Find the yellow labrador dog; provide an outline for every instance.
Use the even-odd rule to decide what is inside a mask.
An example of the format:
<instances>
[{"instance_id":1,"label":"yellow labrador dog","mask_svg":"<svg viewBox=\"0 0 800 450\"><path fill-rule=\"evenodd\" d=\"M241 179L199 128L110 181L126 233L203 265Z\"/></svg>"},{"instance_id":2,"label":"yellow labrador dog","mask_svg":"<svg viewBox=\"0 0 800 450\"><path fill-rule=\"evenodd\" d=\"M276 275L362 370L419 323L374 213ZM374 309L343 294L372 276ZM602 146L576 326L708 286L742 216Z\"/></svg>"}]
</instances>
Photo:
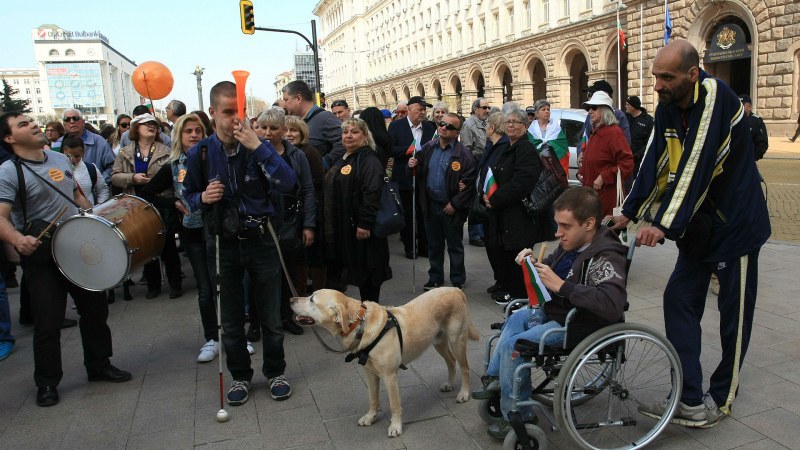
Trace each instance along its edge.
<instances>
[{"instance_id":1,"label":"yellow labrador dog","mask_svg":"<svg viewBox=\"0 0 800 450\"><path fill-rule=\"evenodd\" d=\"M385 307L370 301L363 302L350 298L335 290L323 289L308 297L291 298L291 307L296 314L298 322L304 325L315 325L326 329L340 340L343 346L359 357L366 370L370 403L368 412L358 420L359 425L368 426L374 423L379 406L379 384L382 379L387 388L392 416L388 432L389 438L402 435L402 411L397 374L400 367L411 362L419 356L432 344L447 363L449 381L439 386L442 392L452 391L455 378L455 360L459 364L461 372L461 389L456 399L460 404L470 399L467 353L467 339L477 340L479 336L470 318L465 294L459 289L446 287L434 289L399 307Z\"/></svg>"}]
</instances>

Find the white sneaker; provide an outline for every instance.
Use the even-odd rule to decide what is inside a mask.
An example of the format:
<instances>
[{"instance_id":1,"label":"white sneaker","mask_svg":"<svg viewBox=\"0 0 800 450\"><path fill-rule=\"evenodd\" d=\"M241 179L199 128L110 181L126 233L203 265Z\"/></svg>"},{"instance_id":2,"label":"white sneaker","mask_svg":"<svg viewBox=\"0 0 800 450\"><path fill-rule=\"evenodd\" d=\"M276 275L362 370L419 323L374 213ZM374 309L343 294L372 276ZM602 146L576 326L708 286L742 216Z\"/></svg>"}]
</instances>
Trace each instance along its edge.
<instances>
[{"instance_id":1,"label":"white sneaker","mask_svg":"<svg viewBox=\"0 0 800 450\"><path fill-rule=\"evenodd\" d=\"M197 362L209 362L214 360L219 353L219 343L212 339L203 345L197 358Z\"/></svg>"},{"instance_id":2,"label":"white sneaker","mask_svg":"<svg viewBox=\"0 0 800 450\"><path fill-rule=\"evenodd\" d=\"M255 349L253 344L249 341L247 341L247 349L249 354L251 355L255 354Z\"/></svg>"},{"instance_id":3,"label":"white sneaker","mask_svg":"<svg viewBox=\"0 0 800 450\"><path fill-rule=\"evenodd\" d=\"M719 295L720 288L720 284L718 278L715 274L712 274L710 282L710 289L713 295Z\"/></svg>"}]
</instances>

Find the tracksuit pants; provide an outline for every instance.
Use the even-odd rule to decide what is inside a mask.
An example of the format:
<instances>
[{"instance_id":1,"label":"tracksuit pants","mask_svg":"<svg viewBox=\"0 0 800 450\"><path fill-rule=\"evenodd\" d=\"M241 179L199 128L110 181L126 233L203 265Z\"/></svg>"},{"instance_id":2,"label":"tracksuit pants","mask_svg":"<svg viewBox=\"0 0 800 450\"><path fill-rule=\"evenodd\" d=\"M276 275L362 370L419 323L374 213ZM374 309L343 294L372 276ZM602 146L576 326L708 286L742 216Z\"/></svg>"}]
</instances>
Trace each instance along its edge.
<instances>
[{"instance_id":1,"label":"tracksuit pants","mask_svg":"<svg viewBox=\"0 0 800 450\"><path fill-rule=\"evenodd\" d=\"M759 249L739 258L715 263L707 263L690 260L681 251L664 293L664 317L667 336L679 355L684 377L681 401L691 407L702 403L704 395L702 370L700 360L702 331L700 324L704 311L711 274L716 274L721 285L717 301L720 315L720 337L722 352L721 360L710 379L709 393L723 412L728 412L736 396L739 384L739 374L749 343L757 294L758 260Z\"/></svg>"}]
</instances>

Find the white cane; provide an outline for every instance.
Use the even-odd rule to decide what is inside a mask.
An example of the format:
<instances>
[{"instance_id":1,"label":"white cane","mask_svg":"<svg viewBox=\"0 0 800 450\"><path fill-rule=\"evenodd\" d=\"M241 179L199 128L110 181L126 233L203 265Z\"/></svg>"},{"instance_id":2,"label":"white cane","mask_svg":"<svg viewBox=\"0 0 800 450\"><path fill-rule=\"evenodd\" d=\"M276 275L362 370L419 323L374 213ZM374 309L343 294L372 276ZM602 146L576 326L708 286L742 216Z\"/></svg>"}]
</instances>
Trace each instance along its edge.
<instances>
[{"instance_id":1,"label":"white cane","mask_svg":"<svg viewBox=\"0 0 800 450\"><path fill-rule=\"evenodd\" d=\"M412 170L412 225L411 223L412 229L412 293L416 294L416 260L417 256L416 239L416 165ZM415 150L412 154L412 158L415 158L416 153Z\"/></svg>"}]
</instances>

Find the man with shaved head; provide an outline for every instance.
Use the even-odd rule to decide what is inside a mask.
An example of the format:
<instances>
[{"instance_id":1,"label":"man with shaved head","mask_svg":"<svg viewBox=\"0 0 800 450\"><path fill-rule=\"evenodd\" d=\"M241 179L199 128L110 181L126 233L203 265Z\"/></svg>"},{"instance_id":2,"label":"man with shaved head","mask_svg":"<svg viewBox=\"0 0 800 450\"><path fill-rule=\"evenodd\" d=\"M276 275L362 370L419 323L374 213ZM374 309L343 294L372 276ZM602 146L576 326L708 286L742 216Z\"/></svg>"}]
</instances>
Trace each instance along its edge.
<instances>
[{"instance_id":1,"label":"man with shaved head","mask_svg":"<svg viewBox=\"0 0 800 450\"><path fill-rule=\"evenodd\" d=\"M767 208L754 158L753 145L742 104L729 86L700 69L698 51L688 41L676 40L659 51L651 67L659 102L656 109L654 131L631 191L623 206L623 216L614 217L615 229L643 217L660 197L661 202L650 226L643 226L637 231L636 244L654 246L665 237L676 241L679 250L676 265L665 289L663 309L667 336L679 354L684 377L680 403L672 422L693 428L711 428L731 412L731 406L738 392L741 367L749 344L756 299L759 251L771 233ZM711 274L716 274L720 283L718 306L720 317L721 361L711 376L708 391L704 390L701 363L701 323ZM665 414L665 402L639 406L643 414L656 418Z\"/></svg>"}]
</instances>

